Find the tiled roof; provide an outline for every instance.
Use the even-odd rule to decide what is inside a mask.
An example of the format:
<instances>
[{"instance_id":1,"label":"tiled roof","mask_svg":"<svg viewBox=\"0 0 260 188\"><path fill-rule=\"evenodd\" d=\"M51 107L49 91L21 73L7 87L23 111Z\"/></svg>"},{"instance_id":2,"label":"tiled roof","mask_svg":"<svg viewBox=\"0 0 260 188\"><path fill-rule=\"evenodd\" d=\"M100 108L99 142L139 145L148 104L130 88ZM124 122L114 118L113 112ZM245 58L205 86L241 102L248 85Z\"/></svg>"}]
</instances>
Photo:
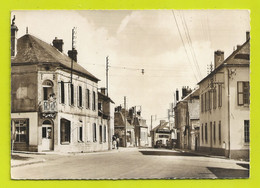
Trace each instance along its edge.
<instances>
[{"instance_id":1,"label":"tiled roof","mask_svg":"<svg viewBox=\"0 0 260 188\"><path fill-rule=\"evenodd\" d=\"M29 34L27 34L18 39L17 46L17 54L15 58L11 60L12 64L12 65L17 64L30 63L34 64L45 63L59 63L64 67L68 69L72 68L71 67L71 60L68 56L61 52L51 45ZM74 61L73 66L73 70L83 74L88 77L94 80L95 81L99 81L99 79L97 78L80 65Z\"/></svg>"}]
</instances>

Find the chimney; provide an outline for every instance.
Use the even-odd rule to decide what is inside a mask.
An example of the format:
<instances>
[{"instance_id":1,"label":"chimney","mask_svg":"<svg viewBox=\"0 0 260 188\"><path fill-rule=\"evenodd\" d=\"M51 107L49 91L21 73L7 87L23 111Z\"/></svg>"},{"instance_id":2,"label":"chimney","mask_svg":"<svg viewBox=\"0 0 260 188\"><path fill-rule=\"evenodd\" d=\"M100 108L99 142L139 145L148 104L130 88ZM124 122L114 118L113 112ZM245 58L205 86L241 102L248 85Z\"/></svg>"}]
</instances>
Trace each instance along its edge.
<instances>
[{"instance_id":1,"label":"chimney","mask_svg":"<svg viewBox=\"0 0 260 188\"><path fill-rule=\"evenodd\" d=\"M182 99L185 97L187 92L185 91L187 91L185 86L183 86L182 89Z\"/></svg>"},{"instance_id":2,"label":"chimney","mask_svg":"<svg viewBox=\"0 0 260 188\"><path fill-rule=\"evenodd\" d=\"M249 40L250 38L250 32L248 30L246 33L246 40Z\"/></svg>"},{"instance_id":3,"label":"chimney","mask_svg":"<svg viewBox=\"0 0 260 188\"><path fill-rule=\"evenodd\" d=\"M179 92L177 88L176 90L176 102L180 101L179 100Z\"/></svg>"},{"instance_id":4,"label":"chimney","mask_svg":"<svg viewBox=\"0 0 260 188\"><path fill-rule=\"evenodd\" d=\"M68 55L73 61L77 62L77 50L73 48L73 49L68 51Z\"/></svg>"},{"instance_id":5,"label":"chimney","mask_svg":"<svg viewBox=\"0 0 260 188\"><path fill-rule=\"evenodd\" d=\"M15 57L17 53L17 34L18 28L15 24L15 14L12 20L11 29L11 58Z\"/></svg>"},{"instance_id":6,"label":"chimney","mask_svg":"<svg viewBox=\"0 0 260 188\"><path fill-rule=\"evenodd\" d=\"M101 89L101 93L105 95L106 95L106 88L102 87Z\"/></svg>"},{"instance_id":7,"label":"chimney","mask_svg":"<svg viewBox=\"0 0 260 188\"><path fill-rule=\"evenodd\" d=\"M164 124L166 121L167 120L160 120L160 125Z\"/></svg>"},{"instance_id":8,"label":"chimney","mask_svg":"<svg viewBox=\"0 0 260 188\"><path fill-rule=\"evenodd\" d=\"M53 46L59 50L61 52L63 52L63 44L64 44L62 39L58 39L56 36L55 38L52 43L53 43Z\"/></svg>"},{"instance_id":9,"label":"chimney","mask_svg":"<svg viewBox=\"0 0 260 188\"><path fill-rule=\"evenodd\" d=\"M215 50L214 57L214 62L215 68L214 66L215 70L224 60L224 52L219 50L217 50L216 52Z\"/></svg>"}]
</instances>

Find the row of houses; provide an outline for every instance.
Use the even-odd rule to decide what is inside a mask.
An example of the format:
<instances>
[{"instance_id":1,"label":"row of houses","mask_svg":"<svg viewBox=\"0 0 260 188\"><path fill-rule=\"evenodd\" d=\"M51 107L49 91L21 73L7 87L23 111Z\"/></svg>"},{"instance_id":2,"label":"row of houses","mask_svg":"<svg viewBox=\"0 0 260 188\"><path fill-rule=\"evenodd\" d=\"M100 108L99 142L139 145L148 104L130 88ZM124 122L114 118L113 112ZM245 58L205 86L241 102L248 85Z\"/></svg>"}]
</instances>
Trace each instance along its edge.
<instances>
[{"instance_id":1,"label":"row of houses","mask_svg":"<svg viewBox=\"0 0 260 188\"><path fill-rule=\"evenodd\" d=\"M246 40L244 44L238 45L236 50L224 60L224 52L219 50L214 53L214 68L209 74L198 83L198 88L193 91L184 87L182 99L178 100L178 91L176 91L176 104L174 108L175 123L175 127L177 130L177 148L195 150L212 154L217 155L225 156L229 158L240 159L249 159L249 151L250 147L249 143L250 139L249 135L250 117L250 35L248 31L246 34Z\"/></svg>"},{"instance_id":2,"label":"row of houses","mask_svg":"<svg viewBox=\"0 0 260 188\"><path fill-rule=\"evenodd\" d=\"M137 110L136 106L129 109L121 108L123 107L119 106L115 108L114 117L114 130L115 136L119 138L119 146L124 147L146 147L149 145L148 138L148 127L144 118L142 118L141 114L141 110Z\"/></svg>"},{"instance_id":3,"label":"row of houses","mask_svg":"<svg viewBox=\"0 0 260 188\"><path fill-rule=\"evenodd\" d=\"M63 40L55 38L51 45L28 33L17 40L17 35L18 29L13 19L11 27L11 117L12 139L12 149L17 150L42 152L40 151L75 152L85 152L106 150L111 149L112 143L111 139L114 131L113 121L111 117L111 104L113 102L108 95L105 88L99 89L98 84L100 80L77 63L77 50L74 48L68 51L68 56L63 51Z\"/></svg>"}]
</instances>

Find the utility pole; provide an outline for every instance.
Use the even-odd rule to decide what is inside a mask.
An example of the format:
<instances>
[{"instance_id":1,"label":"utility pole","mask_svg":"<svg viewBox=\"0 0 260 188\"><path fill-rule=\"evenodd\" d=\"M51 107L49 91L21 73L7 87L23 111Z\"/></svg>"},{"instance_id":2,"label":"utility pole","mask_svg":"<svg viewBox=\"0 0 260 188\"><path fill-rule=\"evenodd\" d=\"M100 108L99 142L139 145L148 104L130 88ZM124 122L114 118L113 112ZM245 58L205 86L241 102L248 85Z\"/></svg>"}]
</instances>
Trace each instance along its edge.
<instances>
[{"instance_id":1,"label":"utility pole","mask_svg":"<svg viewBox=\"0 0 260 188\"><path fill-rule=\"evenodd\" d=\"M108 67L109 62L108 55L106 58L106 83L107 95L108 97L108 69L109 65Z\"/></svg>"},{"instance_id":2,"label":"utility pole","mask_svg":"<svg viewBox=\"0 0 260 188\"><path fill-rule=\"evenodd\" d=\"M127 118L126 114L127 116L126 111L126 96L124 96L124 106L125 112L124 110L125 122L125 129L124 133L125 139L125 147L127 147L127 139L126 137L127 133L126 135L127 129Z\"/></svg>"}]
</instances>

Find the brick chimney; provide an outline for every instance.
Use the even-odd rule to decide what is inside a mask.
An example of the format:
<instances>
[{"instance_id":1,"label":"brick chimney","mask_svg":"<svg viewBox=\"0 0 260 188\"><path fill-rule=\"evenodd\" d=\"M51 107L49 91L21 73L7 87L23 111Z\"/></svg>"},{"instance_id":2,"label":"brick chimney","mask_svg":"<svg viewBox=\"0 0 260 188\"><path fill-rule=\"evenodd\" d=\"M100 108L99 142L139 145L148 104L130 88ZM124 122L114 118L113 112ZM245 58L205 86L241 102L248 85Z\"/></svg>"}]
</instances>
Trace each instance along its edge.
<instances>
[{"instance_id":1,"label":"brick chimney","mask_svg":"<svg viewBox=\"0 0 260 188\"><path fill-rule=\"evenodd\" d=\"M53 46L59 50L61 52L63 52L63 44L64 44L62 39L58 39L56 36L55 38L52 43L53 43Z\"/></svg>"},{"instance_id":2,"label":"brick chimney","mask_svg":"<svg viewBox=\"0 0 260 188\"><path fill-rule=\"evenodd\" d=\"M176 102L180 101L179 100L179 92L177 88L176 90Z\"/></svg>"},{"instance_id":3,"label":"brick chimney","mask_svg":"<svg viewBox=\"0 0 260 188\"><path fill-rule=\"evenodd\" d=\"M106 95L106 88L102 87L101 89L101 93L105 95Z\"/></svg>"},{"instance_id":4,"label":"brick chimney","mask_svg":"<svg viewBox=\"0 0 260 188\"><path fill-rule=\"evenodd\" d=\"M224 52L219 50L217 50L216 52L215 50L214 57L214 66L215 64L214 68L216 69L224 60Z\"/></svg>"},{"instance_id":5,"label":"brick chimney","mask_svg":"<svg viewBox=\"0 0 260 188\"><path fill-rule=\"evenodd\" d=\"M68 55L73 61L77 62L77 50L73 48L73 49L68 51Z\"/></svg>"},{"instance_id":6,"label":"brick chimney","mask_svg":"<svg viewBox=\"0 0 260 188\"><path fill-rule=\"evenodd\" d=\"M11 58L15 57L17 53L17 34L18 28L15 24L15 14L12 20L11 29Z\"/></svg>"}]
</instances>

